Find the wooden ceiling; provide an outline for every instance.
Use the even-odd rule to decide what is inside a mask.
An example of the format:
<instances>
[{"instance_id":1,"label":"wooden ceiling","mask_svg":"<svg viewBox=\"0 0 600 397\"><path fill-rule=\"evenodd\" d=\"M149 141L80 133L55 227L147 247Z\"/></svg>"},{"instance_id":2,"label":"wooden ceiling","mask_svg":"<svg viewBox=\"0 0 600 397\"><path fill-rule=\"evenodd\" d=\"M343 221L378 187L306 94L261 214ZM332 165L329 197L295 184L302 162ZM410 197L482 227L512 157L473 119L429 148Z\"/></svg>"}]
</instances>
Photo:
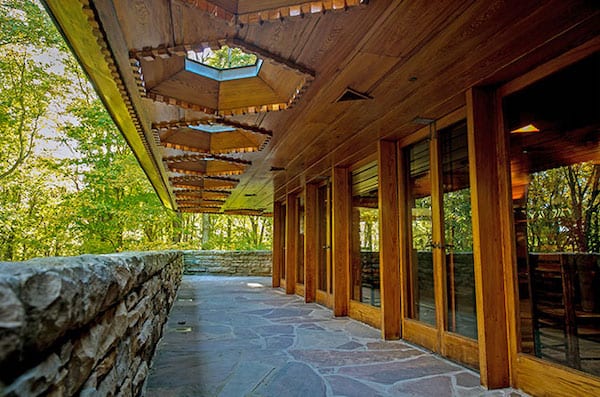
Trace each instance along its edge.
<instances>
[{"instance_id":1,"label":"wooden ceiling","mask_svg":"<svg viewBox=\"0 0 600 397\"><path fill-rule=\"evenodd\" d=\"M567 0L535 1L453 1L329 0L314 2L291 0L46 0L46 3L122 129L128 124L121 120L112 87L104 81L93 58L100 53L112 68L111 75L119 90L140 138L126 135L165 205L189 211L270 214L274 200L300 188L303 182L326 179L333 165L348 166L375 152L378 139L402 139L422 127L411 122L417 116L437 119L465 105L464 91L472 86L505 82L589 40L599 41L600 11L596 2ZM231 42L278 66L263 79L287 91L298 86L286 73L310 76L287 108L263 109L232 115L211 113L213 109L183 106L181 100L159 101L141 94L145 62L152 58L167 65L173 53L197 46L216 46ZM183 170L173 165L185 163L180 159L210 151L207 136L191 143L188 128L192 121L220 117L219 123L229 123L261 139L244 147L254 149L233 151L208 174L209 167L189 166ZM222 190L207 186L229 182L230 192L225 199L199 195L193 205L189 192ZM180 88L187 100L209 94L210 87L182 84ZM86 41L85 23L77 23L78 12L86 16L87 25L98 43ZM347 89L363 94L365 99L338 101ZM182 128L170 142L162 136L173 124ZM229 100L242 99L247 94L233 88ZM175 155L164 149L182 151Z\"/></svg>"}]
</instances>

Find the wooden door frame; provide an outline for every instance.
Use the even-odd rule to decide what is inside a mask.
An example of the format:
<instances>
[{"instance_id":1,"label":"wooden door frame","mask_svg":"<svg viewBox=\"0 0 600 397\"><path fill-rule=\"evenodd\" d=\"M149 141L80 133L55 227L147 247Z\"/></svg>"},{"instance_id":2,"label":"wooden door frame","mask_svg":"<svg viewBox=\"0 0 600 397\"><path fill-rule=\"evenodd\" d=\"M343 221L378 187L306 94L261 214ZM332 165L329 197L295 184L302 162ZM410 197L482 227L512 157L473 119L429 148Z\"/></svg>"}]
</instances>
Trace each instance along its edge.
<instances>
[{"instance_id":1,"label":"wooden door frame","mask_svg":"<svg viewBox=\"0 0 600 397\"><path fill-rule=\"evenodd\" d=\"M315 298L316 302L331 308L333 303L332 282L332 276L331 237L332 233L331 216L332 203L331 202L331 181L329 177L326 180L317 185L317 259L315 271L315 287L316 293ZM319 289L318 286L320 281L319 274L319 267L321 259L321 250L325 248L321 246L321 223L323 220L320 216L321 203L319 200L319 191L321 188L325 188L326 194L326 206L325 210L326 216L325 220L326 224L325 239L328 243L329 248L327 248L329 252L327 256L325 264L326 270L326 288L324 291Z\"/></svg>"},{"instance_id":2,"label":"wooden door frame","mask_svg":"<svg viewBox=\"0 0 600 397\"><path fill-rule=\"evenodd\" d=\"M479 365L478 351L479 351L478 341L447 331L446 304L447 297L444 262L444 254L442 249L433 250L434 262L434 292L436 311L436 327L431 325L409 318L411 299L408 286L410 282L410 254L411 250L410 237L410 209L408 205L405 166L405 148L410 145L426 139L431 139L430 146L430 167L432 174L432 212L437 213L433 218L433 240L443 243L442 227L443 219L440 153L437 131L441 130L467 118L467 108L464 106L435 121L435 135L431 137L431 128L427 126L419 130L414 134L397 142L397 151L399 214L399 223L400 271L401 287L400 294L402 303L400 308L401 314L402 337L436 352L475 368ZM435 195L440 200L433 200Z\"/></svg>"},{"instance_id":3,"label":"wooden door frame","mask_svg":"<svg viewBox=\"0 0 600 397\"><path fill-rule=\"evenodd\" d=\"M304 229L304 295L306 304L316 300L317 274L318 269L317 264L319 259L318 238L318 185L314 183L306 183L304 191L304 220L305 222Z\"/></svg>"}]
</instances>

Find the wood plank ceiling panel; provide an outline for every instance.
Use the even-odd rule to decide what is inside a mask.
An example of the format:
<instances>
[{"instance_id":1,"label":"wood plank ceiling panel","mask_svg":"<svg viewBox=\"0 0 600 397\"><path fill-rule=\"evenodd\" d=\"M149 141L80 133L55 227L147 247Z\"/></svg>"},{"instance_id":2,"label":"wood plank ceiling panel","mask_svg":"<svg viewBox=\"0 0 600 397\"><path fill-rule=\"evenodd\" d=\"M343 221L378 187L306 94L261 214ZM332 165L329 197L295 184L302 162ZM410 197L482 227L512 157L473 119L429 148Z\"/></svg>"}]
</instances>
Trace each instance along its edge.
<instances>
[{"instance_id":1,"label":"wood plank ceiling panel","mask_svg":"<svg viewBox=\"0 0 600 397\"><path fill-rule=\"evenodd\" d=\"M495 8L485 4L478 3L446 29L445 34L437 36L424 45L421 50L405 62L402 67L387 77L372 94L378 101L347 112L330 126L329 130L343 129L350 125L363 130L349 139L340 139L337 151L350 154L356 148L371 142L376 137L394 136L394 132L384 127L391 125L400 126L407 123L433 104L440 103L508 63L514 55L508 48L515 48L524 50L537 44L536 39L540 41L547 40L547 36L539 37L534 34L544 28L548 32L547 21L557 19L561 22L553 26L556 35L593 11L582 7L574 9L572 5L556 4L553 10L557 15L549 15L548 10L539 11L518 7L509 3L505 7ZM403 93L398 88L410 87L405 70L421 70L416 86ZM294 159L295 163L310 163L322 158L323 154L315 150L314 157L307 159L304 152L297 155L303 159ZM500 31L491 25L497 18L505 23L505 28ZM491 19L487 21L476 16L486 15ZM288 168L298 169L302 166L288 165ZM521 19L515 18L515 8L518 12ZM469 38L476 41L463 44ZM488 59L497 57L493 63ZM435 78L440 75L448 78ZM473 31L475 25L479 30ZM504 47L504 51L497 50Z\"/></svg>"},{"instance_id":2,"label":"wood plank ceiling panel","mask_svg":"<svg viewBox=\"0 0 600 397\"><path fill-rule=\"evenodd\" d=\"M266 128L274 133L271 140L262 152L244 154L237 157L252 162L225 204L225 209L271 208L272 192L278 197L295 190L305 181L323 178L334 165L348 165L376 151L379 138L399 139L421 128L410 121L417 116L439 118L464 104L464 92L467 88L500 75L506 79L547 59L583 37L598 35L598 7L583 0L552 0L545 2L459 0L433 5L427 0L404 1L380 0L344 11L334 11L266 21L262 23L237 24L207 13L185 1L141 0L132 1L116 0L114 6L125 44L131 50L193 44L215 45L216 40L227 38L239 39L288 61L316 71L315 79L290 110L234 116L230 119ZM202 113L136 98L136 103L143 103L141 113L154 123L203 117ZM230 12L250 12L306 1L264 0L214 0ZM210 91L210 87L197 87L183 77L174 79L175 88L191 98ZM173 73L170 60L159 70L149 72L145 77L149 89L161 90L158 75ZM293 88L283 73L268 73L264 78L272 87ZM373 98L352 102L335 102L347 87ZM222 91L230 90L231 106L235 105L236 82L221 86ZM270 171L272 166L284 168L280 171Z\"/></svg>"}]
</instances>

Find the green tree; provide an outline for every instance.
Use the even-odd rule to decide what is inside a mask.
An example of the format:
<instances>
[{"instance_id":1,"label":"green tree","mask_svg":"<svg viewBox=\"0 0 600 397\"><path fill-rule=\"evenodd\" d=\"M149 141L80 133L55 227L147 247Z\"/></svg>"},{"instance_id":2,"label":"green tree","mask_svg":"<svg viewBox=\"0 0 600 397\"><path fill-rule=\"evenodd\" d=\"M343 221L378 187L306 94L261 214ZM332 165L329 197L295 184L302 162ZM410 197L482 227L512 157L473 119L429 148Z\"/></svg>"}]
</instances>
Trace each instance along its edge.
<instances>
[{"instance_id":1,"label":"green tree","mask_svg":"<svg viewBox=\"0 0 600 397\"><path fill-rule=\"evenodd\" d=\"M233 217L211 214L178 214L163 207L130 149L87 81L77 62L68 52L59 34L38 2L26 0L0 2L0 177L0 260L22 260L38 256L52 256L121 251L174 248L199 249L270 249L271 218ZM239 66L238 51L224 50L227 56L226 67ZM56 146L70 153L56 157Z\"/></svg>"},{"instance_id":2,"label":"green tree","mask_svg":"<svg viewBox=\"0 0 600 397\"><path fill-rule=\"evenodd\" d=\"M600 165L591 163L583 163L547 170L533 174L529 186L527 207L528 217L528 237L530 250L541 252L565 251L588 252L599 252L600 244L600 236L598 232L598 223L600 208L600 192L599 188L600 170Z\"/></svg>"},{"instance_id":3,"label":"green tree","mask_svg":"<svg viewBox=\"0 0 600 397\"><path fill-rule=\"evenodd\" d=\"M52 24L47 15L37 2L25 0L21 1L3 1L0 6L0 133L3 138L0 142L0 180L15 172L32 153L35 139L47 120L48 108L59 100L63 93L59 87L66 85L62 73L60 59L65 47L56 29Z\"/></svg>"},{"instance_id":4,"label":"green tree","mask_svg":"<svg viewBox=\"0 0 600 397\"><path fill-rule=\"evenodd\" d=\"M228 69L238 67L248 66L256 64L257 59L256 55L244 53L240 48L233 48L226 46L224 46L219 49L211 52L209 56L203 59L201 63L220 69Z\"/></svg>"}]
</instances>

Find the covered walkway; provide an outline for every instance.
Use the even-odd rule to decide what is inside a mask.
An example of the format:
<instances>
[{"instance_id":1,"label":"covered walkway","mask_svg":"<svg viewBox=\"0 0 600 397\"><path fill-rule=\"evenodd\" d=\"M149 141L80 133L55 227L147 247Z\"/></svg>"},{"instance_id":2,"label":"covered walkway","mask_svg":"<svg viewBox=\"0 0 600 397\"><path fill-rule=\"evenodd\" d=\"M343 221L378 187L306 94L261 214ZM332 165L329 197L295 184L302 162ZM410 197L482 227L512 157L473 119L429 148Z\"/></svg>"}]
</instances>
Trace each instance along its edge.
<instances>
[{"instance_id":1,"label":"covered walkway","mask_svg":"<svg viewBox=\"0 0 600 397\"><path fill-rule=\"evenodd\" d=\"M429 396L520 396L525 395L512 389L487 391L480 387L478 374L416 347L400 341L382 341L378 330L348 318L333 318L331 311L317 304L306 304L297 296L284 294L281 290L270 288L270 278L195 276L184 276L177 299L170 316L164 336L159 344L148 380L146 393L147 397L188 396Z\"/></svg>"}]
</instances>

